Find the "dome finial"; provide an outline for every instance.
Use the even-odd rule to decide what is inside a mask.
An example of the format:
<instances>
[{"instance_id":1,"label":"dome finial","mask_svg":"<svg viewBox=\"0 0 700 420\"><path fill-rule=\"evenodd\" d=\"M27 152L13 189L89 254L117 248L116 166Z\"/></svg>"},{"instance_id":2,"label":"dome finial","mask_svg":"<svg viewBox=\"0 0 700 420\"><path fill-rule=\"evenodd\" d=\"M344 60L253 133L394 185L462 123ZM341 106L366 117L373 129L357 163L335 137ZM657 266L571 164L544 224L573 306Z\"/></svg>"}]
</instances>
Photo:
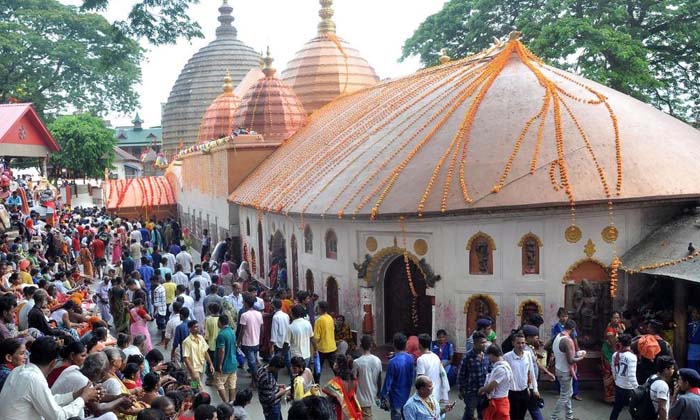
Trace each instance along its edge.
<instances>
[{"instance_id":1,"label":"dome finial","mask_svg":"<svg viewBox=\"0 0 700 420\"><path fill-rule=\"evenodd\" d=\"M445 64L451 60L451 56L450 58L447 54L447 50L446 48L442 48L440 51L440 55L439 60L440 64Z\"/></svg>"},{"instance_id":2,"label":"dome finial","mask_svg":"<svg viewBox=\"0 0 700 420\"><path fill-rule=\"evenodd\" d=\"M321 17L321 21L318 25L318 34L323 35L329 33L336 34L336 26L332 19L334 12L332 8L333 0L320 0L321 9L319 12L319 16Z\"/></svg>"},{"instance_id":3,"label":"dome finial","mask_svg":"<svg viewBox=\"0 0 700 420\"><path fill-rule=\"evenodd\" d=\"M231 15L233 8L228 4L228 0L224 0L222 5L218 8L219 14L218 20L220 23L216 30L216 36L231 35L235 38L237 36L237 32L236 28L232 24L235 18Z\"/></svg>"},{"instance_id":4,"label":"dome finial","mask_svg":"<svg viewBox=\"0 0 700 420\"><path fill-rule=\"evenodd\" d=\"M271 55L269 46L267 46L266 54L263 60L264 64L263 68L262 70L266 77L271 77L275 75L276 69L272 68L272 64L274 60Z\"/></svg>"},{"instance_id":5,"label":"dome finial","mask_svg":"<svg viewBox=\"0 0 700 420\"><path fill-rule=\"evenodd\" d=\"M223 88L224 93L229 93L233 92L233 84L232 79L230 75L230 71L228 68L225 73Z\"/></svg>"}]
</instances>

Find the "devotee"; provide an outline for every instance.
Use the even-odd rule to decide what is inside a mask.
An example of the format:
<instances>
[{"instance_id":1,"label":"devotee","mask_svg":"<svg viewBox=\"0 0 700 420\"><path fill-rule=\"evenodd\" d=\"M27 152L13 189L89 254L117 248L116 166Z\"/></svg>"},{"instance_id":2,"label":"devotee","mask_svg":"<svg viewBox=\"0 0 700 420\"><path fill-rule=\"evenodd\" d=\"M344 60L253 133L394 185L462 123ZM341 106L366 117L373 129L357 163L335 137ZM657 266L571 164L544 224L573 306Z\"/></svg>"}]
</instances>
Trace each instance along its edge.
<instances>
[{"instance_id":1,"label":"devotee","mask_svg":"<svg viewBox=\"0 0 700 420\"><path fill-rule=\"evenodd\" d=\"M189 277L189 276L193 271L193 260L191 255L187 251L186 245L182 245L180 252L176 255L176 259L177 263L181 265L185 274Z\"/></svg>"},{"instance_id":2,"label":"devotee","mask_svg":"<svg viewBox=\"0 0 700 420\"><path fill-rule=\"evenodd\" d=\"M248 364L249 372L256 379L258 353L263 322L262 314L258 311L252 309L255 302L255 297L250 295L244 295L244 312L240 315L239 320L240 327L237 331L237 343L245 355Z\"/></svg>"},{"instance_id":3,"label":"devotee","mask_svg":"<svg viewBox=\"0 0 700 420\"><path fill-rule=\"evenodd\" d=\"M653 406L659 420L669 420L669 413L671 397L669 386L674 374L675 368L675 362L670 356L664 355L656 358L656 373L649 378L651 385L649 389L649 394L651 398Z\"/></svg>"},{"instance_id":4,"label":"devotee","mask_svg":"<svg viewBox=\"0 0 700 420\"><path fill-rule=\"evenodd\" d=\"M427 334L420 334L418 337L422 354L418 359L416 363L416 375L423 375L428 376L432 382L433 397L440 402L447 401L450 388L446 374L441 361L437 355L431 351L431 337Z\"/></svg>"},{"instance_id":5,"label":"devotee","mask_svg":"<svg viewBox=\"0 0 700 420\"><path fill-rule=\"evenodd\" d=\"M134 264L134 269L137 270L141 267L142 245L140 241L136 239L132 238L131 243L129 247L129 255ZM135 230L131 233L139 232ZM130 272L125 270L125 274Z\"/></svg>"},{"instance_id":6,"label":"devotee","mask_svg":"<svg viewBox=\"0 0 700 420\"><path fill-rule=\"evenodd\" d=\"M442 418L445 414L451 411L454 407L455 403L447 404L443 409L433 395L433 383L429 377L422 375L418 375L415 381L416 392L407 402L404 406L403 411L405 420L422 420Z\"/></svg>"},{"instance_id":7,"label":"devotee","mask_svg":"<svg viewBox=\"0 0 700 420\"><path fill-rule=\"evenodd\" d=\"M142 356L148 352L146 345L147 340L146 336L142 334L134 335L131 340L131 344L126 347L122 349L124 356L128 358L129 356L136 355L142 355Z\"/></svg>"},{"instance_id":8,"label":"devotee","mask_svg":"<svg viewBox=\"0 0 700 420\"><path fill-rule=\"evenodd\" d=\"M145 311L144 302L141 298L135 298L133 302L133 307L129 310L130 318L130 333L132 337L136 337L138 335L144 335L146 338L146 344L145 348L146 352L150 351L153 347L151 341L150 334L147 322L152 320L151 316Z\"/></svg>"},{"instance_id":9,"label":"devotee","mask_svg":"<svg viewBox=\"0 0 700 420\"><path fill-rule=\"evenodd\" d=\"M492 320L489 318L479 318L476 323L476 328L474 332L468 337L465 346L468 353L473 347L473 334L478 331L483 333L487 339L487 348L494 342L488 339L491 334L492 336Z\"/></svg>"},{"instance_id":10,"label":"devotee","mask_svg":"<svg viewBox=\"0 0 700 420\"><path fill-rule=\"evenodd\" d=\"M489 399L489 403L484 412L484 420L498 420L510 418L510 406L508 397L509 391L513 385L513 373L508 363L503 358L503 354L500 348L497 344L491 344L486 351L492 365L492 369L487 376L484 386L478 390L479 395L487 395ZM571 419L571 416L567 415L567 419ZM551 419L556 419L554 414Z\"/></svg>"},{"instance_id":11,"label":"devotee","mask_svg":"<svg viewBox=\"0 0 700 420\"><path fill-rule=\"evenodd\" d=\"M161 279L158 276L154 277L153 303L153 312L155 316L157 328L160 334L160 342L164 342L165 328L167 321L167 314L166 291Z\"/></svg>"},{"instance_id":12,"label":"devotee","mask_svg":"<svg viewBox=\"0 0 700 420\"><path fill-rule=\"evenodd\" d=\"M291 391L288 397L294 400L299 400L311 394L311 387L315 385L313 378L313 374L302 357L296 356L291 358Z\"/></svg>"},{"instance_id":13,"label":"devotee","mask_svg":"<svg viewBox=\"0 0 700 420\"><path fill-rule=\"evenodd\" d=\"M337 352L341 354L347 354L355 349L356 345L355 345L350 327L346 324L344 315L338 315L335 319L335 333L334 331L336 342Z\"/></svg>"},{"instance_id":14,"label":"devotee","mask_svg":"<svg viewBox=\"0 0 700 420\"><path fill-rule=\"evenodd\" d=\"M655 360L661 356L672 356L672 350L670 344L665 340L661 336L663 328L663 324L657 320L651 320L647 326L647 334L642 335L633 339L632 350L638 355L637 376L640 383L643 383L656 372L656 367Z\"/></svg>"},{"instance_id":15,"label":"devotee","mask_svg":"<svg viewBox=\"0 0 700 420\"><path fill-rule=\"evenodd\" d=\"M284 359L280 356L273 356L268 364L259 368L256 372L256 382L259 394L259 401L262 406L264 415L266 420L277 420L281 419L281 408L280 401L287 391L285 384L278 384L275 378L277 372L285 366Z\"/></svg>"},{"instance_id":16,"label":"devotee","mask_svg":"<svg viewBox=\"0 0 700 420\"><path fill-rule=\"evenodd\" d=\"M513 382L509 391L508 396L510 407L510 418L513 420L524 420L525 416L528 411L529 402L531 398L539 399L539 394L535 369L536 363L533 353L526 351L526 340L523 332L518 332L512 336L512 340L513 350L505 354L503 358L510 366L513 376Z\"/></svg>"},{"instance_id":17,"label":"devotee","mask_svg":"<svg viewBox=\"0 0 700 420\"><path fill-rule=\"evenodd\" d=\"M193 298L186 293L186 287L182 285L177 285L176 290L176 297L175 295L176 300L182 297L184 307L188 308L190 316L190 319L194 319L194 302Z\"/></svg>"},{"instance_id":18,"label":"devotee","mask_svg":"<svg viewBox=\"0 0 700 420\"><path fill-rule=\"evenodd\" d=\"M206 316L203 334L209 348L208 351L211 361L216 359L215 351L216 353L216 340L220 331L219 330L219 325L218 321L220 313L220 307L217 303L213 303L210 309L212 311ZM208 375L206 385L212 385L213 383L214 377Z\"/></svg>"},{"instance_id":19,"label":"devotee","mask_svg":"<svg viewBox=\"0 0 700 420\"><path fill-rule=\"evenodd\" d=\"M448 333L443 329L441 329L436 332L437 341L433 342L431 348L432 352L438 356L442 363L448 378L451 387L453 385L456 379L456 370L452 364L455 351L454 350L454 346L449 340Z\"/></svg>"},{"instance_id":20,"label":"devotee","mask_svg":"<svg viewBox=\"0 0 700 420\"><path fill-rule=\"evenodd\" d=\"M190 290L190 297L192 298L194 307L194 317L203 327L205 322L204 297L204 290L201 285L200 281L194 281L193 286Z\"/></svg>"},{"instance_id":21,"label":"devotee","mask_svg":"<svg viewBox=\"0 0 700 420\"><path fill-rule=\"evenodd\" d=\"M202 375L204 371L206 362L209 368L209 372L213 377L213 364L208 352L208 345L204 337L199 334L199 325L197 321L188 321L187 326L189 331L189 335L182 343L182 355L184 364L190 376L193 388L199 389L202 379Z\"/></svg>"},{"instance_id":22,"label":"devotee","mask_svg":"<svg viewBox=\"0 0 700 420\"><path fill-rule=\"evenodd\" d=\"M414 364L413 357L405 352L407 337L401 333L396 333L393 337L393 344L395 352L388 365L386 376L381 392L382 407L389 409L390 411L391 420L401 420L403 417L403 408L408 400L414 377Z\"/></svg>"},{"instance_id":23,"label":"devotee","mask_svg":"<svg viewBox=\"0 0 700 420\"><path fill-rule=\"evenodd\" d=\"M98 389L90 384L74 392L54 396L51 392L46 381L46 377L53 369L58 359L60 346L53 337L41 337L31 344L30 363L16 368L9 375L0 394L0 417L4 420L22 420L39 418L65 420L80 415L86 404L97 401L100 395Z\"/></svg>"},{"instance_id":24,"label":"devotee","mask_svg":"<svg viewBox=\"0 0 700 420\"><path fill-rule=\"evenodd\" d=\"M552 346L555 362L555 375L560 384L559 398L557 401L552 414L553 419L557 417L560 410L564 410L565 418L570 419L573 415L572 400L573 393L572 389L574 364L579 361L584 359L586 351L576 352L573 339L573 335L576 329L576 324L572 319L567 319L561 332L554 339Z\"/></svg>"},{"instance_id":25,"label":"devotee","mask_svg":"<svg viewBox=\"0 0 700 420\"><path fill-rule=\"evenodd\" d=\"M693 369L697 372L700 372L700 309L693 307L690 310L691 321L688 324L687 333L688 331L688 351L687 364L688 368Z\"/></svg>"},{"instance_id":26,"label":"devotee","mask_svg":"<svg viewBox=\"0 0 700 420\"><path fill-rule=\"evenodd\" d=\"M237 369L238 365L236 355L236 336L229 323L229 318L225 315L221 315L217 319L219 331L215 341L215 368L216 372L215 377L216 388L222 401L231 403L236 395L237 375Z\"/></svg>"},{"instance_id":27,"label":"devotee","mask_svg":"<svg viewBox=\"0 0 700 420\"><path fill-rule=\"evenodd\" d=\"M35 304L28 314L28 327L38 329L43 335L48 335L62 337L66 335L64 332L57 328L54 328L50 326L44 314L43 309L47 307L48 295L45 291L41 290L35 292L33 297Z\"/></svg>"},{"instance_id":28,"label":"devotee","mask_svg":"<svg viewBox=\"0 0 700 420\"><path fill-rule=\"evenodd\" d=\"M316 348L316 344L312 327L309 321L305 319L306 312L303 305L299 304L292 307L292 314L293 320L289 328L290 357L301 357L305 360L305 364L309 366L311 355L311 347Z\"/></svg>"},{"instance_id":29,"label":"devotee","mask_svg":"<svg viewBox=\"0 0 700 420\"><path fill-rule=\"evenodd\" d=\"M175 329L173 337L173 346L171 352L171 361L177 363L182 360L182 352L181 343L188 337L189 333L188 323L190 312L187 307L183 306L179 312L181 322Z\"/></svg>"},{"instance_id":30,"label":"devotee","mask_svg":"<svg viewBox=\"0 0 700 420\"><path fill-rule=\"evenodd\" d=\"M363 420L372 420L373 416L372 412L372 408L375 404L375 400L379 400L379 391L381 388L381 379L382 367L381 360L370 352L374 343L372 337L368 335L363 335L360 341L362 352L362 356L352 361L353 373L357 379L358 383L357 388L357 399L360 405Z\"/></svg>"},{"instance_id":31,"label":"devotee","mask_svg":"<svg viewBox=\"0 0 700 420\"><path fill-rule=\"evenodd\" d=\"M17 318L18 318L18 327L20 331L25 331L28 327L28 315L29 311L34 307L35 302L33 298L34 293L38 290L36 287L31 286L23 288L23 294L25 299L25 303L19 311Z\"/></svg>"},{"instance_id":32,"label":"devotee","mask_svg":"<svg viewBox=\"0 0 700 420\"><path fill-rule=\"evenodd\" d=\"M464 420L473 420L475 409L479 419L483 418L483 408L478 405L478 392L481 387L485 383L487 375L491 368L490 358L484 354L488 342L484 333L480 331L476 331L472 336L473 342L473 348L463 358L460 365L458 380L459 395L465 404Z\"/></svg>"},{"instance_id":33,"label":"devotee","mask_svg":"<svg viewBox=\"0 0 700 420\"><path fill-rule=\"evenodd\" d=\"M111 280L112 286L108 292L110 313L111 313L113 324L117 333L127 333L129 330L129 315L126 300L126 292L122 287L122 280L119 276Z\"/></svg>"},{"instance_id":34,"label":"devotee","mask_svg":"<svg viewBox=\"0 0 700 420\"><path fill-rule=\"evenodd\" d=\"M361 408L356 397L357 383L356 379L352 372L352 359L340 354L334 356L333 369L335 376L324 386L322 390L331 400L335 409L337 418L348 419L358 419L362 418Z\"/></svg>"},{"instance_id":35,"label":"devotee","mask_svg":"<svg viewBox=\"0 0 700 420\"><path fill-rule=\"evenodd\" d=\"M637 388L638 384L636 374L637 357L631 350L632 337L627 334L621 334L618 338L620 349L612 355L612 372L614 377L615 387L615 393L613 410L610 415L610 420L617 420L619 415L624 407L628 404L633 390Z\"/></svg>"},{"instance_id":36,"label":"devotee","mask_svg":"<svg viewBox=\"0 0 700 420\"><path fill-rule=\"evenodd\" d=\"M167 267L169 269L174 273L176 270L175 268L176 264L176 260L175 255L174 255L168 250L166 248L161 256L161 266Z\"/></svg>"},{"instance_id":37,"label":"devotee","mask_svg":"<svg viewBox=\"0 0 700 420\"><path fill-rule=\"evenodd\" d=\"M284 358L288 372L291 372L289 346L289 337L290 317L282 309L282 302L278 299L273 299L271 305L274 312L271 325L271 336L270 340L273 347L273 354L280 355Z\"/></svg>"},{"instance_id":38,"label":"devotee","mask_svg":"<svg viewBox=\"0 0 700 420\"><path fill-rule=\"evenodd\" d=\"M615 383L612 370L612 357L617 345L618 335L623 333L626 326L622 323L620 311L612 311L611 319L605 331L605 338L603 343L601 359L602 361L602 370L604 393L604 401L607 403L613 403L615 400Z\"/></svg>"},{"instance_id":39,"label":"devotee","mask_svg":"<svg viewBox=\"0 0 700 420\"><path fill-rule=\"evenodd\" d=\"M112 322L112 316L110 312L109 299L109 291L111 288L111 281L114 276L114 269L109 269L108 274L104 277L102 282L98 286L95 291L94 300L97 306L100 316L104 321L108 323Z\"/></svg>"},{"instance_id":40,"label":"devotee","mask_svg":"<svg viewBox=\"0 0 700 420\"><path fill-rule=\"evenodd\" d=\"M234 309L236 314L243 308L243 296L241 292L242 288L241 283L235 282L232 286L232 293L224 299L228 300Z\"/></svg>"},{"instance_id":41,"label":"devotee","mask_svg":"<svg viewBox=\"0 0 700 420\"><path fill-rule=\"evenodd\" d=\"M8 376L10 375L11 371L17 367L25 365L26 361L26 348L23 342L14 338L8 338L6 339L0 340L0 391L1 391Z\"/></svg>"},{"instance_id":42,"label":"devotee","mask_svg":"<svg viewBox=\"0 0 700 420\"><path fill-rule=\"evenodd\" d=\"M169 272L164 275L164 280L163 287L165 291L166 312L168 317L171 315L170 306L173 302L175 298L176 284L172 280L172 276Z\"/></svg>"},{"instance_id":43,"label":"devotee","mask_svg":"<svg viewBox=\"0 0 700 420\"><path fill-rule=\"evenodd\" d=\"M183 302L174 301L172 305L172 312L168 321L166 325L164 339L162 343L164 349L167 350L170 342L174 336L175 329L182 321L179 312L183 305Z\"/></svg>"},{"instance_id":44,"label":"devotee","mask_svg":"<svg viewBox=\"0 0 700 420\"><path fill-rule=\"evenodd\" d=\"M219 286L213 283L207 290L208 294L203 298L203 305L206 315L209 315L211 312L211 304L216 303L219 307L220 311L224 301L224 300L218 293Z\"/></svg>"},{"instance_id":45,"label":"devotee","mask_svg":"<svg viewBox=\"0 0 700 420\"><path fill-rule=\"evenodd\" d=\"M320 361L320 367L318 372L315 372L315 381L319 382L324 363L327 361L332 368L335 354L337 349L334 331L335 329L333 318L328 313L328 302L321 301L317 304L319 315L314 324L314 335L316 342L316 348Z\"/></svg>"},{"instance_id":46,"label":"devotee","mask_svg":"<svg viewBox=\"0 0 700 420\"><path fill-rule=\"evenodd\" d=\"M569 318L569 313L564 307L559 307L557 313L558 321L552 326L551 333L551 337L556 337L564 330L564 326ZM578 378L574 376L572 384L572 398L580 401L581 399L579 395L579 385ZM577 332L578 331L574 330L570 337L573 341L575 351L579 351L578 336ZM557 387L561 386L557 378L557 380Z\"/></svg>"},{"instance_id":47,"label":"devotee","mask_svg":"<svg viewBox=\"0 0 700 420\"><path fill-rule=\"evenodd\" d=\"M678 381L673 393L671 400L671 406L669 412L669 419L696 420L700 420L700 375L696 370L688 368L683 368L678 371Z\"/></svg>"},{"instance_id":48,"label":"devotee","mask_svg":"<svg viewBox=\"0 0 700 420\"><path fill-rule=\"evenodd\" d=\"M65 370L72 366L79 368L81 367L87 355L87 350L84 344L79 341L73 341L66 344L61 348L60 353L62 365L55 368L47 375L47 383L49 387L53 386L56 380L62 373Z\"/></svg>"}]
</instances>

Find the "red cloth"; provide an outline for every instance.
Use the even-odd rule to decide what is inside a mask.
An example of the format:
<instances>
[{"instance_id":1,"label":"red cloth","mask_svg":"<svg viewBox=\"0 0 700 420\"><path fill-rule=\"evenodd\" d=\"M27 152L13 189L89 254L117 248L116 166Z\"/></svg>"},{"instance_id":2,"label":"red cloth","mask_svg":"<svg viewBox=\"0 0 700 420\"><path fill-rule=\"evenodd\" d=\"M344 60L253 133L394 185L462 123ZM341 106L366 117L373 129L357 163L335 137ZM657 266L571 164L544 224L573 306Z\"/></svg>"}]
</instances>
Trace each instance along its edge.
<instances>
[{"instance_id":1,"label":"red cloth","mask_svg":"<svg viewBox=\"0 0 700 420\"><path fill-rule=\"evenodd\" d=\"M140 308L135 312L142 318L143 318L148 314L144 308ZM130 313L131 323L136 322L136 321L132 315Z\"/></svg>"},{"instance_id":2,"label":"red cloth","mask_svg":"<svg viewBox=\"0 0 700 420\"><path fill-rule=\"evenodd\" d=\"M98 238L95 238L92 242L91 244L92 248L95 258L105 258L105 245L103 241Z\"/></svg>"},{"instance_id":3,"label":"red cloth","mask_svg":"<svg viewBox=\"0 0 700 420\"><path fill-rule=\"evenodd\" d=\"M73 237L72 240L72 247L73 251L78 252L80 251L81 244L79 239L75 237Z\"/></svg>"},{"instance_id":4,"label":"red cloth","mask_svg":"<svg viewBox=\"0 0 700 420\"><path fill-rule=\"evenodd\" d=\"M510 406L508 397L501 398L491 399L488 406L484 412L483 417L484 420L510 420Z\"/></svg>"},{"instance_id":5,"label":"red cloth","mask_svg":"<svg viewBox=\"0 0 700 420\"><path fill-rule=\"evenodd\" d=\"M51 371L47 377L47 382L50 388L53 385L60 375L69 365L64 365L59 367L58 367Z\"/></svg>"}]
</instances>

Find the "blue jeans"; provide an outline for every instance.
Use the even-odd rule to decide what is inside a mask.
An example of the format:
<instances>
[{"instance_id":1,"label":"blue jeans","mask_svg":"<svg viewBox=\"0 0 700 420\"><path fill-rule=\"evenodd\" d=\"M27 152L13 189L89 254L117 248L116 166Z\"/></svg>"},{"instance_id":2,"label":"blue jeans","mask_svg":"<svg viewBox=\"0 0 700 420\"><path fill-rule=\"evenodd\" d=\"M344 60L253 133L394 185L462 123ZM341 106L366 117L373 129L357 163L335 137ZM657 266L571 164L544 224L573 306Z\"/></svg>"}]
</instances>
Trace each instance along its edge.
<instances>
[{"instance_id":1,"label":"blue jeans","mask_svg":"<svg viewBox=\"0 0 700 420\"><path fill-rule=\"evenodd\" d=\"M258 352L259 346L241 346L241 349L245 355L248 365L248 370L255 379L257 372L257 362Z\"/></svg>"},{"instance_id":2,"label":"blue jeans","mask_svg":"<svg viewBox=\"0 0 700 420\"><path fill-rule=\"evenodd\" d=\"M390 419L393 420L402 420L403 418L403 412L402 408L391 408L390 415Z\"/></svg>"},{"instance_id":3,"label":"blue jeans","mask_svg":"<svg viewBox=\"0 0 700 420\"><path fill-rule=\"evenodd\" d=\"M282 420L281 411L281 405L279 401L273 405L268 407L264 406L263 407L263 411L265 418L265 420Z\"/></svg>"},{"instance_id":4,"label":"blue jeans","mask_svg":"<svg viewBox=\"0 0 700 420\"><path fill-rule=\"evenodd\" d=\"M477 411L477 415L479 420L483 419L483 412L477 409L478 395L476 392L470 393L465 394L464 400L465 406L465 410L463 415L462 420L470 420L474 419L474 411Z\"/></svg>"}]
</instances>

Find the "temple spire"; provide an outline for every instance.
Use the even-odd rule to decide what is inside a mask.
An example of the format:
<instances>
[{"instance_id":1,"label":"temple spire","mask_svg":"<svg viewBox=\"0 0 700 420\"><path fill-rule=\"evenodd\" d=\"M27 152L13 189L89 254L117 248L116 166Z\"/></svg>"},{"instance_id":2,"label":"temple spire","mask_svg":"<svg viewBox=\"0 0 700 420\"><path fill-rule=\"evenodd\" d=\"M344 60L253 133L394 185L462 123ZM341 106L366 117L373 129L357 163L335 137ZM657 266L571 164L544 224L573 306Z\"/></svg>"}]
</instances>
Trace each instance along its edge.
<instances>
[{"instance_id":1,"label":"temple spire","mask_svg":"<svg viewBox=\"0 0 700 420\"><path fill-rule=\"evenodd\" d=\"M233 84L232 79L230 75L230 72L227 68L224 79L223 90L225 93L229 93L233 92Z\"/></svg>"},{"instance_id":2,"label":"temple spire","mask_svg":"<svg viewBox=\"0 0 700 420\"><path fill-rule=\"evenodd\" d=\"M268 45L265 57L263 58L264 64L262 70L266 77L273 77L276 72L276 69L272 67L272 64L274 60L271 55L269 46Z\"/></svg>"},{"instance_id":3,"label":"temple spire","mask_svg":"<svg viewBox=\"0 0 700 420\"><path fill-rule=\"evenodd\" d=\"M333 0L320 0L321 9L319 12L319 16L321 17L321 21L318 25L318 35L321 36L328 33L336 34L336 26L332 18L334 12L332 8Z\"/></svg>"},{"instance_id":4,"label":"temple spire","mask_svg":"<svg viewBox=\"0 0 700 420\"><path fill-rule=\"evenodd\" d=\"M236 28L232 25L234 18L232 15L233 8L228 4L228 0L224 0L222 5L218 8L219 14L218 20L220 23L219 27L217 27L216 32L217 37L221 36L225 34L231 34L234 38L237 36L237 32Z\"/></svg>"}]
</instances>

